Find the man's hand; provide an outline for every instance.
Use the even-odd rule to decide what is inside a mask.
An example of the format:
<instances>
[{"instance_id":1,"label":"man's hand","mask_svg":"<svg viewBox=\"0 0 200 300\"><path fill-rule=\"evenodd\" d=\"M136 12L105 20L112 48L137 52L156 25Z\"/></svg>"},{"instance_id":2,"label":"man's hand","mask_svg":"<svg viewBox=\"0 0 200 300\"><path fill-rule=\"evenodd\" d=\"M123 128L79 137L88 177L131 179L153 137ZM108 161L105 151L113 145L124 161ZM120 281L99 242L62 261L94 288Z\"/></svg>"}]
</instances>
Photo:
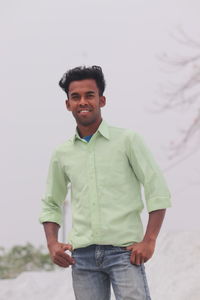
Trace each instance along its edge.
<instances>
[{"instance_id":1,"label":"man's hand","mask_svg":"<svg viewBox=\"0 0 200 300\"><path fill-rule=\"evenodd\" d=\"M138 243L135 243L125 248L128 250L131 250L131 255L130 260L132 264L140 265L140 264L144 263L149 260L152 256L154 252L156 241L156 239L160 230L164 217L166 209L159 209L161 210L156 210L149 213L149 218L147 226L145 235L142 241Z\"/></svg>"},{"instance_id":2,"label":"man's hand","mask_svg":"<svg viewBox=\"0 0 200 300\"><path fill-rule=\"evenodd\" d=\"M140 264L144 263L149 260L152 256L154 252L155 246L155 241L141 241L143 242L135 243L125 248L128 250L131 250L131 255L130 260L132 264L140 265Z\"/></svg>"},{"instance_id":3,"label":"man's hand","mask_svg":"<svg viewBox=\"0 0 200 300\"><path fill-rule=\"evenodd\" d=\"M65 267L65 268L70 266L71 265L75 263L75 261L71 256L64 252L67 250L72 251L72 245L68 244L67 244L56 242L49 244L48 247L50 254L51 258L53 262L61 267Z\"/></svg>"}]
</instances>

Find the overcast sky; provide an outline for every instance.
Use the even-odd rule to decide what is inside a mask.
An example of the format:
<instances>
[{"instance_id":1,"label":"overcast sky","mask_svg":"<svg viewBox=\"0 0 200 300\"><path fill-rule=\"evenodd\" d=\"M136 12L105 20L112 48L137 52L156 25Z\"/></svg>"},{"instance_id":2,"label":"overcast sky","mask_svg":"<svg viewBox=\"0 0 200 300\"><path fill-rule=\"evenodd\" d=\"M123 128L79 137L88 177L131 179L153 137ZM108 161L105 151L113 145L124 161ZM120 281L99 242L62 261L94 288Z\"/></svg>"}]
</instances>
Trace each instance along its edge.
<instances>
[{"instance_id":1,"label":"overcast sky","mask_svg":"<svg viewBox=\"0 0 200 300\"><path fill-rule=\"evenodd\" d=\"M107 99L107 105L102 112L104 119L112 125L136 130L143 136L163 170L173 163L167 159L169 142L178 138L181 127L191 121L191 114L175 112L157 114L150 112L154 107L154 101L162 101L158 87L170 78L170 73L164 73L160 62L157 57L163 53L174 54L184 53L183 46L176 43L171 36L180 26L194 38L200 37L199 22L200 1L196 0L171 0L167 1L155 0L150 1L138 0L104 0L70 1L58 0L28 1L22 0L14 1L0 1L1 65L0 71L1 81L0 98L1 102L0 119L1 145L0 149L1 177L0 234L0 245L7 247L17 244L23 244L28 241L36 245L45 244L44 235L38 220L41 205L40 201L45 189L45 185L50 156L54 148L73 135L75 127L75 123L70 113L65 110L65 95L58 85L58 81L67 69L80 65L102 65L107 84L105 95ZM199 181L199 155L198 153L165 173L172 195L173 207L169 209L162 231L193 230L200 228L199 213L200 206L199 201L200 192Z\"/></svg>"}]
</instances>

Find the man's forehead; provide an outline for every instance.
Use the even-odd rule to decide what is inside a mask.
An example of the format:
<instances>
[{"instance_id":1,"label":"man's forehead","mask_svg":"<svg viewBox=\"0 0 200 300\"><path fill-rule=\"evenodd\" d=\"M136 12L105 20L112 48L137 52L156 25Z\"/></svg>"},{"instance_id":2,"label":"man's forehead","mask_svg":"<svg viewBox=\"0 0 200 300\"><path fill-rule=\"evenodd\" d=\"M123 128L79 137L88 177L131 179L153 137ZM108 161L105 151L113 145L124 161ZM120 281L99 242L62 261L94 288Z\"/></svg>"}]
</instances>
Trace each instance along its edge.
<instances>
[{"instance_id":1,"label":"man's forehead","mask_svg":"<svg viewBox=\"0 0 200 300\"><path fill-rule=\"evenodd\" d=\"M69 85L69 92L70 94L74 93L83 92L88 92L86 91L94 92L98 91L98 86L97 88L96 81L93 79L83 79L85 80L72 81Z\"/></svg>"}]
</instances>

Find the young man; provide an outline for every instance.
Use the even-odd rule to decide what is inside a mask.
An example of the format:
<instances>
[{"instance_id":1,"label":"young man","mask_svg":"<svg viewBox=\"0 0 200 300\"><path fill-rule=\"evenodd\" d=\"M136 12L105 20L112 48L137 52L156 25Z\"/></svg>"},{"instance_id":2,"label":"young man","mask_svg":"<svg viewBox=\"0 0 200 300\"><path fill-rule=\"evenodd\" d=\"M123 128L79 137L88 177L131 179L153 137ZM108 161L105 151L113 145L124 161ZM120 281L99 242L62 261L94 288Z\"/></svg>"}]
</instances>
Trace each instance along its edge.
<instances>
[{"instance_id":1,"label":"young man","mask_svg":"<svg viewBox=\"0 0 200 300\"><path fill-rule=\"evenodd\" d=\"M123 300L127 299L138 300L150 299L144 267L144 263L150 259L153 254L157 237L164 217L166 208L170 206L170 195L164 179L151 154L138 134L130 130L110 126L101 118L101 108L107 103L104 95L105 83L104 76L100 67L93 66L88 68L84 67L78 67L68 71L59 82L60 86L67 94L66 107L74 116L77 126L75 135L55 150L50 163L46 192L43 201L43 206L40 221L44 226L49 251L53 262L62 267L72 267L73 286L76 300L109 300L111 283L117 300ZM58 231L61 224L62 206L65 199L69 182L71 186L72 218L72 230L69 237L69 245L58 242ZM149 220L144 236L140 214L143 208L143 202L141 196L141 183L144 187L145 198L149 216ZM72 255L67 255L66 250L70 250Z\"/></svg>"}]
</instances>

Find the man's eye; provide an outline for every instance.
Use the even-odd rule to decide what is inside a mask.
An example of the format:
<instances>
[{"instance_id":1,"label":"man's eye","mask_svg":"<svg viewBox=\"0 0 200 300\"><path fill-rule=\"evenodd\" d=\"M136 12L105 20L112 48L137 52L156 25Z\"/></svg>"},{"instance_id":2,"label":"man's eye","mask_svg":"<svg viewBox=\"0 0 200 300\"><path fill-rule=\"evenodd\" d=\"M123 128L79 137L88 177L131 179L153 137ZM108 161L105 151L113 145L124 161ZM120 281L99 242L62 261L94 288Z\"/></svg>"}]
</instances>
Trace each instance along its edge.
<instances>
[{"instance_id":1,"label":"man's eye","mask_svg":"<svg viewBox=\"0 0 200 300\"><path fill-rule=\"evenodd\" d=\"M77 96L72 96L72 100L78 100L80 98Z\"/></svg>"},{"instance_id":2,"label":"man's eye","mask_svg":"<svg viewBox=\"0 0 200 300\"><path fill-rule=\"evenodd\" d=\"M87 98L93 98L95 96L93 94L89 94L88 96L87 94Z\"/></svg>"}]
</instances>

